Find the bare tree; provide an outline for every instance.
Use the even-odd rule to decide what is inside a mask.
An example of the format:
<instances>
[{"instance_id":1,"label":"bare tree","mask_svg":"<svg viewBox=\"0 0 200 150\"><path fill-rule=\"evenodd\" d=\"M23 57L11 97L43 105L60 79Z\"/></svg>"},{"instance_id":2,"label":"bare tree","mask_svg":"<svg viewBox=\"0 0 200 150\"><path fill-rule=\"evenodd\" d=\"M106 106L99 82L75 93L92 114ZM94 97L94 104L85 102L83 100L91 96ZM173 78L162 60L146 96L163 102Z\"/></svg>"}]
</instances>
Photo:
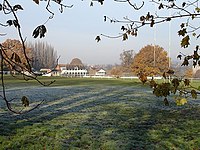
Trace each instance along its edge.
<instances>
[{"instance_id":1,"label":"bare tree","mask_svg":"<svg viewBox=\"0 0 200 150\"><path fill-rule=\"evenodd\" d=\"M55 67L57 63L57 53L54 48L54 47L49 44L46 42L44 42L38 41L34 43L28 43L27 46L28 47L31 49L32 55L32 67L37 70L40 70L42 68L49 68L51 69Z\"/></svg>"},{"instance_id":2,"label":"bare tree","mask_svg":"<svg viewBox=\"0 0 200 150\"><path fill-rule=\"evenodd\" d=\"M135 54L134 50L126 50L128 51L123 51L120 55L121 64L122 68L122 71L126 74L131 74L132 70L131 69L131 65L133 61L133 59L135 55Z\"/></svg>"}]
</instances>

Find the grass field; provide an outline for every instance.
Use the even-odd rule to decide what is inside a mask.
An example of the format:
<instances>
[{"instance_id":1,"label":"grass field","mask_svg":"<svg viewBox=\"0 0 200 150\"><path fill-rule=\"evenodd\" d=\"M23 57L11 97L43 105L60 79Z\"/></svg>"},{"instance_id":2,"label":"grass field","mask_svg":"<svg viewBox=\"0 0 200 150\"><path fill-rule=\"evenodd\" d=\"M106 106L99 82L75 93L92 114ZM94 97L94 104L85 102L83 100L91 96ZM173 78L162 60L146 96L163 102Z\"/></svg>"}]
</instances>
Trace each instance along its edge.
<instances>
[{"instance_id":1,"label":"grass field","mask_svg":"<svg viewBox=\"0 0 200 150\"><path fill-rule=\"evenodd\" d=\"M148 87L141 84L136 80L104 79L85 79L53 78L41 78L42 82L57 81L49 87L44 87L39 85L34 81L24 82L26 81L12 80L7 76L6 81L8 90L7 93L10 98L16 97L19 98L25 94L33 104L43 99L46 101L37 109L27 114L19 115L15 115L5 110L5 106L2 100L0 102L0 149L4 150L18 150L22 149L33 150L99 150L137 150L156 149L160 150L164 149L185 150L196 150L200 149L200 100L190 100L188 104L183 106L176 106L173 102L173 97L169 107L164 106L162 99L156 97L152 94L152 90ZM199 85L196 81L194 84Z\"/></svg>"}]
</instances>

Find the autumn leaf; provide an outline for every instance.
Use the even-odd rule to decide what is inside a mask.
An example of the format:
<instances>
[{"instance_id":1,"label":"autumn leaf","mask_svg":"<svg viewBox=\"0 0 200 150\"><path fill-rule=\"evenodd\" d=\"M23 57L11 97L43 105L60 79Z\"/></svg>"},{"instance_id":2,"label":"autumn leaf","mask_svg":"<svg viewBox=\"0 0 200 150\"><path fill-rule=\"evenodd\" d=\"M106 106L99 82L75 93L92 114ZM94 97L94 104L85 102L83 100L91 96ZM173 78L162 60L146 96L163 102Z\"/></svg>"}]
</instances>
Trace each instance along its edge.
<instances>
[{"instance_id":1,"label":"autumn leaf","mask_svg":"<svg viewBox=\"0 0 200 150\"><path fill-rule=\"evenodd\" d=\"M148 21L152 18L153 18L151 14L150 16L150 12L148 12L145 19Z\"/></svg>"},{"instance_id":2,"label":"autumn leaf","mask_svg":"<svg viewBox=\"0 0 200 150\"><path fill-rule=\"evenodd\" d=\"M25 107L29 106L29 101L27 97L25 96L23 96L21 100L23 106Z\"/></svg>"},{"instance_id":3,"label":"autumn leaf","mask_svg":"<svg viewBox=\"0 0 200 150\"><path fill-rule=\"evenodd\" d=\"M123 41L127 40L128 38L128 36L125 32L123 35Z\"/></svg>"},{"instance_id":4,"label":"autumn leaf","mask_svg":"<svg viewBox=\"0 0 200 150\"><path fill-rule=\"evenodd\" d=\"M179 58L181 61L182 55L178 55L177 58Z\"/></svg>"},{"instance_id":5,"label":"autumn leaf","mask_svg":"<svg viewBox=\"0 0 200 150\"><path fill-rule=\"evenodd\" d=\"M13 60L14 58L15 53L12 53L11 58L9 59Z\"/></svg>"},{"instance_id":6,"label":"autumn leaf","mask_svg":"<svg viewBox=\"0 0 200 150\"><path fill-rule=\"evenodd\" d=\"M150 24L150 27L153 27L155 23L155 21L153 19Z\"/></svg>"},{"instance_id":7,"label":"autumn leaf","mask_svg":"<svg viewBox=\"0 0 200 150\"><path fill-rule=\"evenodd\" d=\"M40 38L45 37L45 34L47 31L46 27L43 25L41 25L37 27L33 32L32 36L35 38L38 38L36 37L40 36Z\"/></svg>"},{"instance_id":8,"label":"autumn leaf","mask_svg":"<svg viewBox=\"0 0 200 150\"><path fill-rule=\"evenodd\" d=\"M147 76L145 74L141 73L140 72L139 78L140 80L143 84L147 82Z\"/></svg>"},{"instance_id":9,"label":"autumn leaf","mask_svg":"<svg viewBox=\"0 0 200 150\"><path fill-rule=\"evenodd\" d=\"M145 19L144 15L143 17L142 15L140 18L140 21L144 21Z\"/></svg>"},{"instance_id":10,"label":"autumn leaf","mask_svg":"<svg viewBox=\"0 0 200 150\"><path fill-rule=\"evenodd\" d=\"M182 7L185 7L186 6L186 2L183 2L182 5Z\"/></svg>"},{"instance_id":11,"label":"autumn leaf","mask_svg":"<svg viewBox=\"0 0 200 150\"><path fill-rule=\"evenodd\" d=\"M170 69L165 73L172 74L170 75L174 74L174 71Z\"/></svg>"},{"instance_id":12,"label":"autumn leaf","mask_svg":"<svg viewBox=\"0 0 200 150\"><path fill-rule=\"evenodd\" d=\"M17 20L13 20L13 23L16 28L19 27L20 27L20 26Z\"/></svg>"},{"instance_id":13,"label":"autumn leaf","mask_svg":"<svg viewBox=\"0 0 200 150\"><path fill-rule=\"evenodd\" d=\"M199 49L199 45L196 46L196 51L200 50Z\"/></svg>"},{"instance_id":14,"label":"autumn leaf","mask_svg":"<svg viewBox=\"0 0 200 150\"><path fill-rule=\"evenodd\" d=\"M98 36L94 39L98 42L101 41L101 40L100 36Z\"/></svg>"},{"instance_id":15,"label":"autumn leaf","mask_svg":"<svg viewBox=\"0 0 200 150\"><path fill-rule=\"evenodd\" d=\"M157 86L156 87L155 89L154 87L153 94L156 95L158 97L163 97L161 96L168 97L166 96L170 95L170 91L171 87L170 88L170 83L162 83Z\"/></svg>"},{"instance_id":16,"label":"autumn leaf","mask_svg":"<svg viewBox=\"0 0 200 150\"><path fill-rule=\"evenodd\" d=\"M179 26L182 28L186 27L185 26L185 24L183 23Z\"/></svg>"},{"instance_id":17,"label":"autumn leaf","mask_svg":"<svg viewBox=\"0 0 200 150\"><path fill-rule=\"evenodd\" d=\"M189 64L189 62L187 58L185 56L183 63L182 62L181 66L188 66Z\"/></svg>"},{"instance_id":18,"label":"autumn leaf","mask_svg":"<svg viewBox=\"0 0 200 150\"><path fill-rule=\"evenodd\" d=\"M22 63L20 58L19 55L18 56L15 52L15 56L14 59L15 57L15 62L20 63Z\"/></svg>"},{"instance_id":19,"label":"autumn leaf","mask_svg":"<svg viewBox=\"0 0 200 150\"><path fill-rule=\"evenodd\" d=\"M104 1L104 0L98 0L98 1L102 6Z\"/></svg>"},{"instance_id":20,"label":"autumn leaf","mask_svg":"<svg viewBox=\"0 0 200 150\"><path fill-rule=\"evenodd\" d=\"M90 6L93 6L93 2L92 3L91 1Z\"/></svg>"},{"instance_id":21,"label":"autumn leaf","mask_svg":"<svg viewBox=\"0 0 200 150\"><path fill-rule=\"evenodd\" d=\"M187 103L187 99L186 98L182 98L178 97L176 100L176 104L179 106L185 105Z\"/></svg>"},{"instance_id":22,"label":"autumn leaf","mask_svg":"<svg viewBox=\"0 0 200 150\"><path fill-rule=\"evenodd\" d=\"M13 21L12 20L8 20L6 23L10 26L13 25Z\"/></svg>"},{"instance_id":23,"label":"autumn leaf","mask_svg":"<svg viewBox=\"0 0 200 150\"><path fill-rule=\"evenodd\" d=\"M14 6L13 9L15 11L19 10L23 10L22 6L18 4Z\"/></svg>"},{"instance_id":24,"label":"autumn leaf","mask_svg":"<svg viewBox=\"0 0 200 150\"><path fill-rule=\"evenodd\" d=\"M171 81L174 88L173 93L175 94L179 85L180 85L180 83L179 79L175 78Z\"/></svg>"},{"instance_id":25,"label":"autumn leaf","mask_svg":"<svg viewBox=\"0 0 200 150\"><path fill-rule=\"evenodd\" d=\"M123 25L121 28L122 32L123 31L127 30Z\"/></svg>"},{"instance_id":26,"label":"autumn leaf","mask_svg":"<svg viewBox=\"0 0 200 150\"><path fill-rule=\"evenodd\" d=\"M189 42L190 38L188 34L187 36L182 39L181 42L181 47L187 48L190 44Z\"/></svg>"},{"instance_id":27,"label":"autumn leaf","mask_svg":"<svg viewBox=\"0 0 200 150\"><path fill-rule=\"evenodd\" d=\"M104 22L106 22L107 18L108 17L104 16Z\"/></svg>"},{"instance_id":28,"label":"autumn leaf","mask_svg":"<svg viewBox=\"0 0 200 150\"><path fill-rule=\"evenodd\" d=\"M164 104L165 106L169 106L169 102L167 98L165 96L164 100Z\"/></svg>"},{"instance_id":29,"label":"autumn leaf","mask_svg":"<svg viewBox=\"0 0 200 150\"><path fill-rule=\"evenodd\" d=\"M192 98L197 99L197 94L196 90L191 90L191 92Z\"/></svg>"},{"instance_id":30,"label":"autumn leaf","mask_svg":"<svg viewBox=\"0 0 200 150\"><path fill-rule=\"evenodd\" d=\"M200 57L197 50L195 50L193 55L193 59L198 60L199 60Z\"/></svg>"},{"instance_id":31,"label":"autumn leaf","mask_svg":"<svg viewBox=\"0 0 200 150\"><path fill-rule=\"evenodd\" d=\"M164 7L162 3L161 3L158 8L159 9L163 9Z\"/></svg>"},{"instance_id":32,"label":"autumn leaf","mask_svg":"<svg viewBox=\"0 0 200 150\"><path fill-rule=\"evenodd\" d=\"M60 4L62 0L55 0L56 3Z\"/></svg>"},{"instance_id":33,"label":"autumn leaf","mask_svg":"<svg viewBox=\"0 0 200 150\"><path fill-rule=\"evenodd\" d=\"M165 79L167 78L166 73L165 71L162 76L163 76L164 80Z\"/></svg>"},{"instance_id":34,"label":"autumn leaf","mask_svg":"<svg viewBox=\"0 0 200 150\"><path fill-rule=\"evenodd\" d=\"M39 0L32 0L37 4L39 4Z\"/></svg>"},{"instance_id":35,"label":"autumn leaf","mask_svg":"<svg viewBox=\"0 0 200 150\"><path fill-rule=\"evenodd\" d=\"M189 79L185 79L184 82L184 83L185 86L189 86L190 84L190 80Z\"/></svg>"},{"instance_id":36,"label":"autumn leaf","mask_svg":"<svg viewBox=\"0 0 200 150\"><path fill-rule=\"evenodd\" d=\"M150 85L151 88L155 88L157 86L157 82L156 84L155 80L152 79L149 81Z\"/></svg>"},{"instance_id":37,"label":"autumn leaf","mask_svg":"<svg viewBox=\"0 0 200 150\"><path fill-rule=\"evenodd\" d=\"M178 35L181 36L185 36L187 33L186 28L182 28L184 29L178 31Z\"/></svg>"},{"instance_id":38,"label":"autumn leaf","mask_svg":"<svg viewBox=\"0 0 200 150\"><path fill-rule=\"evenodd\" d=\"M200 8L198 6L197 8L196 6L195 11L197 11L198 14L200 12Z\"/></svg>"}]
</instances>

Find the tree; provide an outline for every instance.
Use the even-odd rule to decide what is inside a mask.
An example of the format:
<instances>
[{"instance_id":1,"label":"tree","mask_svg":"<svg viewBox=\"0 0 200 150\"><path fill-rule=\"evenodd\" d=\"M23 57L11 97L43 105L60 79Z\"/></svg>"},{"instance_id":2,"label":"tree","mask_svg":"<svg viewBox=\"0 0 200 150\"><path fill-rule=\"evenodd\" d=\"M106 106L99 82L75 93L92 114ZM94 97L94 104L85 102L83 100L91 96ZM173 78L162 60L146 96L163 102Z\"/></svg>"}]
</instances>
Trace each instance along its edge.
<instances>
[{"instance_id":1,"label":"tree","mask_svg":"<svg viewBox=\"0 0 200 150\"><path fill-rule=\"evenodd\" d=\"M39 41L34 43L29 43L28 42L27 47L31 48L32 56L32 67L37 70L40 70L42 68L50 68L50 69L55 67L57 63L57 54L53 46L52 46L47 43L42 42Z\"/></svg>"},{"instance_id":2,"label":"tree","mask_svg":"<svg viewBox=\"0 0 200 150\"><path fill-rule=\"evenodd\" d=\"M123 72L122 71L122 67L120 66L115 66L110 70L110 74L113 76L117 77L117 78L121 76Z\"/></svg>"},{"instance_id":3,"label":"tree","mask_svg":"<svg viewBox=\"0 0 200 150\"><path fill-rule=\"evenodd\" d=\"M31 52L30 48L26 48L26 55L27 56L23 55L23 47L20 41L19 40L15 40L7 39L6 41L2 43L2 48L3 46L4 50L2 54L4 59L5 59L5 63L8 69L9 67L11 71L17 69L17 72L22 72L27 70L28 68L28 63L26 59L31 60ZM15 67L15 69L12 68Z\"/></svg>"},{"instance_id":4,"label":"tree","mask_svg":"<svg viewBox=\"0 0 200 150\"><path fill-rule=\"evenodd\" d=\"M131 66L135 53L133 50L126 50L128 51L123 51L120 55L121 64L123 73L128 74L130 74L132 72L131 67Z\"/></svg>"},{"instance_id":5,"label":"tree","mask_svg":"<svg viewBox=\"0 0 200 150\"><path fill-rule=\"evenodd\" d=\"M185 75L183 75L187 78L192 78L193 76L193 69L191 68L187 68L185 71Z\"/></svg>"},{"instance_id":6,"label":"tree","mask_svg":"<svg viewBox=\"0 0 200 150\"><path fill-rule=\"evenodd\" d=\"M159 45L154 46L152 45L148 45L144 47L135 55L131 68L132 66L132 71L136 74L142 72L147 75L160 75L169 68L169 61L170 61L167 55L167 53L163 48L158 46Z\"/></svg>"}]
</instances>

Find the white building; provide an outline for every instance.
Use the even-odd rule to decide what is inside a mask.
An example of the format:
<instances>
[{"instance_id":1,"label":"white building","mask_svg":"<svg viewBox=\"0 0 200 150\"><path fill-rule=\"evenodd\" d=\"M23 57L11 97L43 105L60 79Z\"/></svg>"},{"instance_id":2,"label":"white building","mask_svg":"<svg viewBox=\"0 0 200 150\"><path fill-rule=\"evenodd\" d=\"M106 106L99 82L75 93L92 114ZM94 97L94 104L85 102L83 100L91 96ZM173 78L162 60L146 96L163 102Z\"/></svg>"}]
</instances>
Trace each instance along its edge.
<instances>
[{"instance_id":1,"label":"white building","mask_svg":"<svg viewBox=\"0 0 200 150\"><path fill-rule=\"evenodd\" d=\"M61 64L57 66L57 70L60 70L61 74L61 76L74 77L81 77L86 76L88 71L87 70L85 67L82 63L80 59L76 58L74 58L71 62L70 64Z\"/></svg>"},{"instance_id":2,"label":"white building","mask_svg":"<svg viewBox=\"0 0 200 150\"><path fill-rule=\"evenodd\" d=\"M98 76L105 76L106 75L106 71L102 69L98 70L100 71L97 71L95 75Z\"/></svg>"}]
</instances>

